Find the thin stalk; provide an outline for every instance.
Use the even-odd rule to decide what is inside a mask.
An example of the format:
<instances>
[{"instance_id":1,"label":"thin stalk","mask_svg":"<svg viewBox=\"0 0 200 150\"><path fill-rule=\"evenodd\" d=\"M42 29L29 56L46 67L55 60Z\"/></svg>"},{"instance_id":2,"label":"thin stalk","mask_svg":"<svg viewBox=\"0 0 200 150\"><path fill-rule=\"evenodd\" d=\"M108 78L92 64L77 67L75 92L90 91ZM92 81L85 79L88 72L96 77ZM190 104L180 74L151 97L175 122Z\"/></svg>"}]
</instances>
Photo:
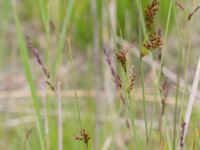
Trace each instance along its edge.
<instances>
[{"instance_id":1,"label":"thin stalk","mask_svg":"<svg viewBox=\"0 0 200 150\"><path fill-rule=\"evenodd\" d=\"M178 102L179 96L180 80L180 76L179 78L181 69L182 55L182 49L180 45L179 50L180 48L178 59L179 63L178 61L178 65L177 80L176 90L175 103L174 118L174 122L173 137L173 150L175 150L176 146L176 138L177 130L176 132L177 128L177 124L178 118L177 114L178 110ZM175 19L175 21L177 27L177 23ZM178 35L180 35L179 33ZM178 32L178 29L177 30Z\"/></svg>"},{"instance_id":2,"label":"thin stalk","mask_svg":"<svg viewBox=\"0 0 200 150\"><path fill-rule=\"evenodd\" d=\"M81 132L82 127L82 123L81 118L80 109L77 93L77 86L76 75L76 71L75 66L73 62L73 57L72 53L71 44L70 38L67 39L68 43L69 53L70 61L72 68L72 78L74 86L75 91L74 89L74 91L76 103L76 108L78 113L78 117L80 130ZM88 149L86 144L84 142L84 150L87 150Z\"/></svg>"},{"instance_id":3,"label":"thin stalk","mask_svg":"<svg viewBox=\"0 0 200 150\"><path fill-rule=\"evenodd\" d=\"M42 85L42 90L41 88L42 96L43 103L44 113L44 126L45 130L44 128L45 132L45 136L46 148L48 150L50 150L50 146L49 133L49 123L48 118L47 103L46 93L46 89L45 85Z\"/></svg>"},{"instance_id":4,"label":"thin stalk","mask_svg":"<svg viewBox=\"0 0 200 150\"><path fill-rule=\"evenodd\" d=\"M46 1L44 0L38 0L40 12L41 14L42 20L44 27L46 35L46 39L48 47L46 48L49 48L50 30L49 21L49 3L51 2L46 3ZM48 63L48 61L49 51L47 50L46 55L46 59Z\"/></svg>"},{"instance_id":5,"label":"thin stalk","mask_svg":"<svg viewBox=\"0 0 200 150\"><path fill-rule=\"evenodd\" d=\"M157 110L156 108L160 107L158 105L160 104L155 102L155 103L153 107L153 115L151 120L150 121L150 125L148 131L148 135L149 141L151 139L151 135L153 127L153 120L155 119ZM155 100L158 100L157 96L155 96Z\"/></svg>"},{"instance_id":6,"label":"thin stalk","mask_svg":"<svg viewBox=\"0 0 200 150\"><path fill-rule=\"evenodd\" d=\"M179 64L178 68L177 79L177 83L176 92L175 101L175 105L174 116L173 114L174 118L174 122L173 133L173 150L177 149L176 148L176 138L177 128L177 124L176 126L177 121L178 117L177 119L178 105L179 93L180 79L179 80L180 72L181 59L182 59L181 57L180 59L181 55L180 53L179 55Z\"/></svg>"},{"instance_id":7,"label":"thin stalk","mask_svg":"<svg viewBox=\"0 0 200 150\"><path fill-rule=\"evenodd\" d=\"M135 122L135 118L133 109L132 105L133 106L132 104L130 91L129 87L129 83L128 74L124 72L124 76L122 77L124 77L124 81L123 86L125 94L125 100L129 113L131 121L131 123L133 134L135 141L136 149L138 150L140 149L137 138L138 138L137 135Z\"/></svg>"},{"instance_id":8,"label":"thin stalk","mask_svg":"<svg viewBox=\"0 0 200 150\"><path fill-rule=\"evenodd\" d=\"M148 146L148 127L147 122L146 107L145 89L144 78L144 71L142 59L140 61L140 69L141 79L142 89L143 105L143 111L145 126L145 131L146 143ZM142 30L145 37L146 34L147 36L146 27L144 21L143 12L142 14L141 0L137 1L139 0L135 1L137 2L137 4L139 12L139 22L138 20L139 26L139 44L141 48L142 42ZM141 27L142 25L142 29L141 31Z\"/></svg>"},{"instance_id":9,"label":"thin stalk","mask_svg":"<svg viewBox=\"0 0 200 150\"><path fill-rule=\"evenodd\" d=\"M140 64L140 70L141 78L142 90L143 104L143 111L144 115L145 129L146 143L147 145L148 143L148 139L149 141L148 136L148 128L147 121L146 108L146 104L145 89L144 76L144 72L143 63L141 59Z\"/></svg>"},{"instance_id":10,"label":"thin stalk","mask_svg":"<svg viewBox=\"0 0 200 150\"><path fill-rule=\"evenodd\" d=\"M170 0L168 12L166 25L164 35L164 45L166 42L169 30L169 26L171 18L172 8L173 0ZM157 74L158 86L158 93L160 93L159 91L160 87L159 85L160 85L161 76L163 71L163 66L164 60L163 55L164 57L163 52L162 50L161 52L161 57L160 64L160 68ZM176 99L175 112L173 113L176 113L177 109L178 94L177 92ZM177 82L178 87L176 88L178 88L177 91L178 93L179 87L179 79ZM162 120L159 120L163 122L163 119L163 118L159 118L162 119ZM159 97L161 97L160 94L159 95ZM173 120L176 120L176 116L175 119Z\"/></svg>"},{"instance_id":11,"label":"thin stalk","mask_svg":"<svg viewBox=\"0 0 200 150\"><path fill-rule=\"evenodd\" d=\"M62 111L62 105L61 90L61 84L62 83L58 82L56 94L57 94L58 101L57 99L58 107L58 150L63 150L63 126Z\"/></svg>"},{"instance_id":12,"label":"thin stalk","mask_svg":"<svg viewBox=\"0 0 200 150\"><path fill-rule=\"evenodd\" d=\"M62 52L65 44L66 36L67 31L69 23L72 13L72 12L74 5L74 0L69 0L69 3L67 8L65 14L64 22L63 22L59 37L59 39L56 52L55 57L55 61L53 65L53 77L54 77L59 64L62 62L62 57L63 53Z\"/></svg>"},{"instance_id":13,"label":"thin stalk","mask_svg":"<svg viewBox=\"0 0 200 150\"><path fill-rule=\"evenodd\" d=\"M199 59L196 71L194 78L193 84L192 87L192 91L189 98L186 112L184 122L182 126L182 131L180 137L178 148L178 150L182 150L184 145L185 140L188 128L190 120L193 107L196 93L197 93L197 89L199 84L200 76L200 56Z\"/></svg>"},{"instance_id":14,"label":"thin stalk","mask_svg":"<svg viewBox=\"0 0 200 150\"><path fill-rule=\"evenodd\" d=\"M181 119L177 117L178 106L179 92L180 88L179 90L180 86L180 80L181 80L179 76L180 74L181 67L182 57L183 53L182 52L183 48L182 45L179 44L179 50L180 48L179 52L178 61L179 59L178 66L177 81L176 93L175 100L175 104L174 119L174 124L173 139L173 148L174 150L176 146L176 142L177 136L176 138L177 130L176 132L177 128L177 121L179 126L180 122ZM179 27L176 19L173 21L175 21L176 29L178 37L178 39L180 39L179 43L182 43L182 40L181 42L182 38L181 33L177 32L179 31ZM182 96L181 99L184 100L184 96ZM175 13L173 12L174 17L175 17Z\"/></svg>"},{"instance_id":15,"label":"thin stalk","mask_svg":"<svg viewBox=\"0 0 200 150\"><path fill-rule=\"evenodd\" d=\"M185 65L184 80L184 88L183 86L184 91L186 90L188 85L187 82L188 81L187 76L188 78L187 73L187 71L189 67L189 59L191 55L191 45L192 47L191 40L191 34L188 34L188 38L187 42L188 41L187 45L188 45L185 56L184 63L185 61L184 67ZM188 27L189 32L192 33L193 33L193 19L192 19L189 24ZM195 9L196 5L196 0L193 0L193 9ZM187 19L188 15L188 13L186 16ZM183 94L183 99L185 98Z\"/></svg>"},{"instance_id":16,"label":"thin stalk","mask_svg":"<svg viewBox=\"0 0 200 150\"><path fill-rule=\"evenodd\" d=\"M174 0L170 0L168 12L166 25L164 35L164 43L163 41L164 45L165 45L167 38L169 30L169 26L171 18L172 7L173 1ZM161 53L160 68L158 77L159 81L158 79L158 83L159 85L160 81L163 65L163 60L164 62L163 55L164 57L163 52L162 50Z\"/></svg>"},{"instance_id":17,"label":"thin stalk","mask_svg":"<svg viewBox=\"0 0 200 150\"><path fill-rule=\"evenodd\" d=\"M74 92L75 92L74 95L75 93L76 106L78 114L79 123L80 127L81 130L82 128L82 126L81 117L79 103L77 93L77 86L76 75L76 71L75 66L73 62L73 58L72 54L71 43L70 38L67 39L68 43L69 52L70 62L73 69L72 70L72 78L74 86L74 90L75 88Z\"/></svg>"},{"instance_id":18,"label":"thin stalk","mask_svg":"<svg viewBox=\"0 0 200 150\"><path fill-rule=\"evenodd\" d=\"M117 46L116 37L116 33L115 32L117 31L114 31L114 27L112 26L112 22L110 21L109 23L111 30L111 37L113 38L113 42L116 52L118 50ZM109 20L111 20L110 12L108 7L109 5L108 0L106 0L106 6L109 18Z\"/></svg>"},{"instance_id":19,"label":"thin stalk","mask_svg":"<svg viewBox=\"0 0 200 150\"><path fill-rule=\"evenodd\" d=\"M142 9L141 0L136 0L136 4L138 8L139 16L138 21L139 19L139 28L141 28L140 31L142 29L142 34L143 32L144 37L148 39L148 35L145 23L144 15ZM142 28L141 27L142 25Z\"/></svg>"}]
</instances>

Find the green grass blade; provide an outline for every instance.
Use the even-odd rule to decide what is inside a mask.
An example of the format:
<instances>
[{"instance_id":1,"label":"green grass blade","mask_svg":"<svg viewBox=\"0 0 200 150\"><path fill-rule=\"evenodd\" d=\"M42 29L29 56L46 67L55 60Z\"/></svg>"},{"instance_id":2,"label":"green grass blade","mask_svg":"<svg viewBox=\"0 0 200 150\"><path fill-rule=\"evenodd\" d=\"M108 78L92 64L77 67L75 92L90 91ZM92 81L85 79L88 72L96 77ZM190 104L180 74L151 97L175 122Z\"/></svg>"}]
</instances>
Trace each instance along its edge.
<instances>
[{"instance_id":1,"label":"green grass blade","mask_svg":"<svg viewBox=\"0 0 200 150\"><path fill-rule=\"evenodd\" d=\"M39 6L39 7L41 14L42 20L46 30L49 30L47 29L49 25L48 24L48 19L47 6L45 5L45 1L43 0L38 0Z\"/></svg>"},{"instance_id":2,"label":"green grass blade","mask_svg":"<svg viewBox=\"0 0 200 150\"><path fill-rule=\"evenodd\" d=\"M68 6L66 10L64 21L62 27L61 32L59 36L59 42L58 40L57 50L55 58L55 63L52 65L54 65L53 68L53 73L55 74L57 68L60 63L61 63L62 59L62 50L63 50L66 38L66 34L69 23L69 22L72 12L74 4L74 0L70 0Z\"/></svg>"},{"instance_id":3,"label":"green grass blade","mask_svg":"<svg viewBox=\"0 0 200 150\"><path fill-rule=\"evenodd\" d=\"M34 111L36 116L36 120L37 128L38 133L41 146L41 149L43 150L45 149L44 144L43 137L42 126L42 122L40 112L40 108L38 98L36 92L36 88L33 79L29 63L29 59L26 44L25 39L23 33L17 13L14 6L14 14L16 26L16 32L17 38L19 45L20 52L21 58L23 64L26 77L27 80L31 91L32 101L34 107ZM15 4L14 5L15 7Z\"/></svg>"}]
</instances>

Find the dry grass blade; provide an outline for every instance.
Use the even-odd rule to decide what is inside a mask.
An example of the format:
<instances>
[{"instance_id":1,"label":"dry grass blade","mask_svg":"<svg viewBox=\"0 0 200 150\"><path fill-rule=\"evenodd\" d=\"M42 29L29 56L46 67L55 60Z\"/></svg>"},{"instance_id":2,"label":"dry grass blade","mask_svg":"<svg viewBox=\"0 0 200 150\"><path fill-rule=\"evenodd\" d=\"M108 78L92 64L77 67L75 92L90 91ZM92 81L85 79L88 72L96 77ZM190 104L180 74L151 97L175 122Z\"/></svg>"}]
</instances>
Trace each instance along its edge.
<instances>
[{"instance_id":1,"label":"dry grass blade","mask_svg":"<svg viewBox=\"0 0 200 150\"><path fill-rule=\"evenodd\" d=\"M197 90L200 78L200 59L199 57L198 67L197 65L196 73L194 79L191 93L189 99L186 112L184 121L181 128L181 132L179 142L178 149L181 150L183 149L186 136L189 124L189 122L190 120L193 107L196 93L197 93Z\"/></svg>"},{"instance_id":2,"label":"dry grass blade","mask_svg":"<svg viewBox=\"0 0 200 150\"><path fill-rule=\"evenodd\" d=\"M61 91L61 86L60 82L58 82L57 89L58 104L58 150L63 150L63 126L62 111L62 106Z\"/></svg>"}]
</instances>

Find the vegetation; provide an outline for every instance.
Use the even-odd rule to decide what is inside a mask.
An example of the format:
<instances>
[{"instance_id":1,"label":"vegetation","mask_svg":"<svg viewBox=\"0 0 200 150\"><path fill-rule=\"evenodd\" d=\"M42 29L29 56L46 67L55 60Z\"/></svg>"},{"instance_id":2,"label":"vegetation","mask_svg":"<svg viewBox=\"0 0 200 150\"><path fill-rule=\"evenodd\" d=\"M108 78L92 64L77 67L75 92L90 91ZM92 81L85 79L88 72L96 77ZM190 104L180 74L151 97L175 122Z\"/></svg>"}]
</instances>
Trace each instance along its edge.
<instances>
[{"instance_id":1,"label":"vegetation","mask_svg":"<svg viewBox=\"0 0 200 150\"><path fill-rule=\"evenodd\" d=\"M1 110L0 121L0 149L9 149L74 150L82 149L87 150L117 150L150 150L154 149L167 150L200 150L200 113L199 109L200 93L198 88L200 77L199 25L200 1L196 0L187 1L163 0L90 0L38 0L34 1L20 0L0 0L0 64L1 68L0 77L1 84L0 89Z\"/></svg>"}]
</instances>

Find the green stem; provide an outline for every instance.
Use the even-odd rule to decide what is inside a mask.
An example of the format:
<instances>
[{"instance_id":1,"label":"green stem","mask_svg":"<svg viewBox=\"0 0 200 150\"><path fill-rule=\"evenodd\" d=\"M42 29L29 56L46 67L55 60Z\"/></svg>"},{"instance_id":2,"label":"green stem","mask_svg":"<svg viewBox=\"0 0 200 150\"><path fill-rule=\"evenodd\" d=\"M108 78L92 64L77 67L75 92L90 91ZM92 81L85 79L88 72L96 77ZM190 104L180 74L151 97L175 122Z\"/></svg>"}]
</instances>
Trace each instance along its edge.
<instances>
[{"instance_id":1,"label":"green stem","mask_svg":"<svg viewBox=\"0 0 200 150\"><path fill-rule=\"evenodd\" d=\"M129 113L131 121L131 125L135 141L136 147L137 150L139 150L140 149L137 138L138 138L137 135L135 121L135 116L133 111L133 107L131 97L130 91L131 93L129 86L130 88L129 82L128 75L125 71L124 73L124 82L123 86L125 94L125 100Z\"/></svg>"},{"instance_id":2,"label":"green stem","mask_svg":"<svg viewBox=\"0 0 200 150\"><path fill-rule=\"evenodd\" d=\"M73 62L73 59L72 52L70 39L68 37L68 44L69 52L70 62L73 69L72 70L72 78L75 90L75 94L76 106L78 112L78 116L80 127L81 130L82 128L81 117L79 103L77 93L77 88L76 73L75 66Z\"/></svg>"},{"instance_id":3,"label":"green stem","mask_svg":"<svg viewBox=\"0 0 200 150\"><path fill-rule=\"evenodd\" d=\"M146 104L145 89L144 76L144 72L143 63L141 59L140 63L140 67L141 77L142 90L143 104L143 111L144 115L145 127L146 143L147 145L148 143L148 127L147 123L146 108Z\"/></svg>"}]
</instances>

